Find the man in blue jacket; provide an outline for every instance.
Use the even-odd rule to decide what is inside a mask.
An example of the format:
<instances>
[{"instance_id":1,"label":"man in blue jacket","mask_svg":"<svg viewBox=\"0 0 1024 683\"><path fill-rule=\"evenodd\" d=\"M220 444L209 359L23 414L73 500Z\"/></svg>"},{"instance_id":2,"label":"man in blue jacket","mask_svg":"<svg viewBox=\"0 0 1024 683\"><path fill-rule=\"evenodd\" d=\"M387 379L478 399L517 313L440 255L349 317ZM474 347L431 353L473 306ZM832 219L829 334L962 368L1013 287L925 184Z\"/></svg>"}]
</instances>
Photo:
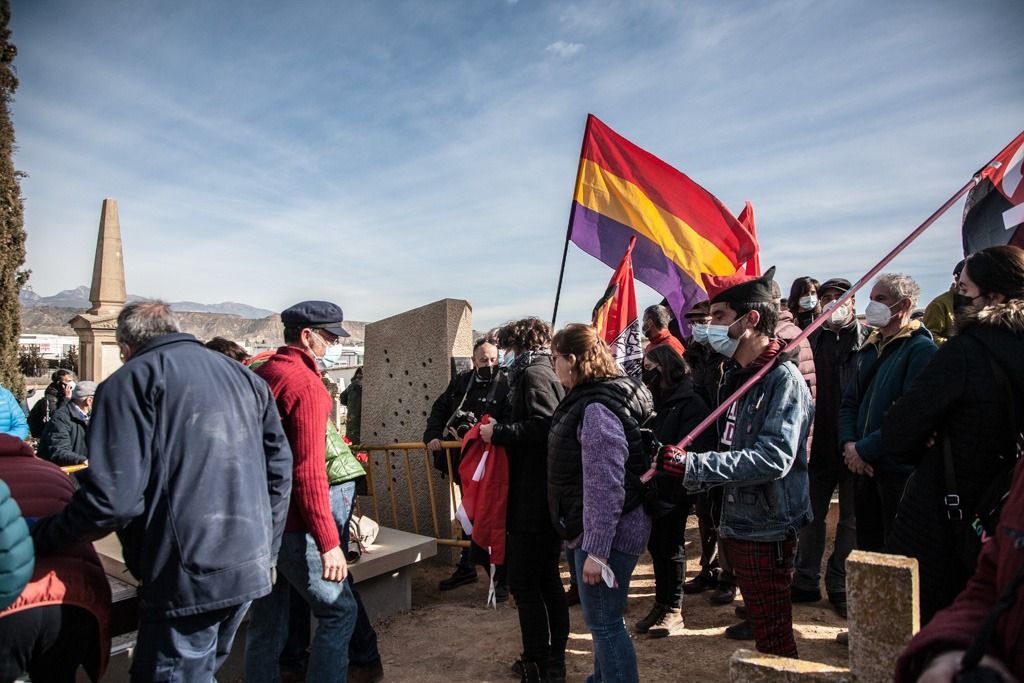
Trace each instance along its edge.
<instances>
[{"instance_id":1,"label":"man in blue jacket","mask_svg":"<svg viewBox=\"0 0 1024 683\"><path fill-rule=\"evenodd\" d=\"M79 490L61 514L40 520L31 531L40 552L118 532L128 569L140 580L139 628L131 672L132 681L210 681L229 652L235 632L251 601L269 593L290 497L292 458L272 394L264 381L237 362L206 348L191 335L181 333L167 303L147 300L127 305L118 317L116 337L126 364L98 387L87 439L90 461Z\"/></svg>"},{"instance_id":2,"label":"man in blue jacket","mask_svg":"<svg viewBox=\"0 0 1024 683\"><path fill-rule=\"evenodd\" d=\"M810 392L794 361L796 356L780 356L782 342L773 336L778 317L771 286L774 267L759 278L741 280L711 297L711 323L707 328L708 341L715 351L730 359L723 382L722 399L734 392L762 366L772 367L718 422L719 450L702 453L687 453L670 446L658 454L657 466L665 472L683 477L683 485L692 492L723 487L719 526L720 543L744 598L748 621L727 628L726 637L737 639L755 638L758 651L783 656L798 656L792 628L792 605L790 597L795 542L798 530L810 521L806 443L815 414Z\"/></svg>"},{"instance_id":3,"label":"man in blue jacket","mask_svg":"<svg viewBox=\"0 0 1024 683\"><path fill-rule=\"evenodd\" d=\"M28 437L29 431L26 416L14 395L7 389L0 385L0 433L9 434L23 440Z\"/></svg>"},{"instance_id":4,"label":"man in blue jacket","mask_svg":"<svg viewBox=\"0 0 1024 683\"><path fill-rule=\"evenodd\" d=\"M883 552L906 482L913 470L912 466L899 463L885 454L881 436L882 419L891 406L899 399L919 372L929 363L937 348L928 329L911 317L920 298L920 288L910 277L902 274L882 274L874 284L865 313L866 322L875 328L855 358L856 374L845 391L839 413L838 434L845 464L856 475L855 488L856 532L858 549L877 552Z\"/></svg>"}]
</instances>

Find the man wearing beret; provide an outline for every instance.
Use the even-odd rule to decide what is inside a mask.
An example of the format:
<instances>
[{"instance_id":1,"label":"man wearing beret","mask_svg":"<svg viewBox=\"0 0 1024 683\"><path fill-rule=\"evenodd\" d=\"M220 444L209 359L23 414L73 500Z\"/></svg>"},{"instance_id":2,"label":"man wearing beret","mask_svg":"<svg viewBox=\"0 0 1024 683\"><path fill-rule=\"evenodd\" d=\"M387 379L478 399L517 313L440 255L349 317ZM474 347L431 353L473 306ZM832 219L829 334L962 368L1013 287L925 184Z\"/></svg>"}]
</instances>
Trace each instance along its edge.
<instances>
[{"instance_id":1,"label":"man wearing beret","mask_svg":"<svg viewBox=\"0 0 1024 683\"><path fill-rule=\"evenodd\" d=\"M87 434L89 465L72 500L59 514L39 520L31 530L39 556L118 532L126 568L139 580L139 623L131 670L132 681L210 681L230 652L235 633L251 602L271 591L273 565L284 528L291 483L292 457L268 384L235 361L207 349L193 335L182 333L168 303L142 300L125 306L117 318L116 339L125 363L98 387Z\"/></svg>"},{"instance_id":2,"label":"man wearing beret","mask_svg":"<svg viewBox=\"0 0 1024 683\"><path fill-rule=\"evenodd\" d=\"M707 328L708 341L714 350L730 359L718 400L724 400L765 364L772 368L738 400L718 422L719 451L688 453L669 445L657 456L657 467L663 471L683 478L683 486L694 492L722 486L723 499L719 525L722 547L744 597L747 621L726 629L727 637L742 639L753 636L760 652L792 657L798 656L792 628L792 605L790 596L795 540L799 529L810 521L806 445L814 410L809 390L792 357L780 355L783 344L773 336L778 317L771 286L774 267L758 278L748 279L742 276L722 282L723 290L711 294L711 323Z\"/></svg>"},{"instance_id":3,"label":"man wearing beret","mask_svg":"<svg viewBox=\"0 0 1024 683\"><path fill-rule=\"evenodd\" d=\"M253 604L246 651L246 681L278 681L278 660L288 630L288 583L296 589L310 605L317 622L305 679L320 682L346 682L348 675L348 646L356 622L357 602L346 579L348 568L331 506L325 456L325 434L332 401L320 377L317 364L340 339L350 335L342 328L343 312L336 304L323 301L303 301L282 312L285 345L254 371L271 386L294 457L292 496L277 565L280 577L271 595Z\"/></svg>"}]
</instances>

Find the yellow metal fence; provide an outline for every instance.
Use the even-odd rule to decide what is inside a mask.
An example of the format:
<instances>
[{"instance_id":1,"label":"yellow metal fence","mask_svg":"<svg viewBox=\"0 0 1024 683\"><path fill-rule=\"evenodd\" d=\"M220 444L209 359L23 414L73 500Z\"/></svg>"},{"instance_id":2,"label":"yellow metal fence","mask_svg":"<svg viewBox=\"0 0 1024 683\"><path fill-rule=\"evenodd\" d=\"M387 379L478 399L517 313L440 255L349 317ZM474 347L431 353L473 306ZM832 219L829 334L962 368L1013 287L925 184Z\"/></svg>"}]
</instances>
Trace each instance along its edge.
<instances>
[{"instance_id":1,"label":"yellow metal fence","mask_svg":"<svg viewBox=\"0 0 1024 683\"><path fill-rule=\"evenodd\" d=\"M462 531L458 521L451 521L451 513L458 505L461 499L459 489L454 483L452 454L462 446L459 441L443 441L441 445L445 453L447 465L447 478L441 482L438 471L433 467L433 454L423 442L411 442L388 444L365 444L352 446L353 452L366 452L369 460L364 466L367 472L367 483L375 520L383 525L398 528L410 528L408 521L399 517L399 484L392 474L395 461L404 466L405 493L408 497L408 508L411 514L411 527L417 534L424 534L417 510L419 500L413 485L415 474L421 464L428 491L433 535L438 544L461 547L469 547L469 541L462 540ZM449 499L439 501L438 496L446 485L448 489ZM382 506L390 511L390 523L386 522L381 516ZM383 491L378 491L378 477L382 478L385 485ZM439 516L439 503L443 503L444 519Z\"/></svg>"}]
</instances>

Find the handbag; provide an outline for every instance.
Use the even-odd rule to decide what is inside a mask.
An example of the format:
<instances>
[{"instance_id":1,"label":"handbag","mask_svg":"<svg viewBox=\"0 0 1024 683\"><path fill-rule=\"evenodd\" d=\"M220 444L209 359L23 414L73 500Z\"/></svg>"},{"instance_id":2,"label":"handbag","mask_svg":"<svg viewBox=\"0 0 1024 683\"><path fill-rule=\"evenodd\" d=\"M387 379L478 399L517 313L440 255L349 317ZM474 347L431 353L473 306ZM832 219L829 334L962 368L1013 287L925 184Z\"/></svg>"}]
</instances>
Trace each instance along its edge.
<instances>
[{"instance_id":1,"label":"handbag","mask_svg":"<svg viewBox=\"0 0 1024 683\"><path fill-rule=\"evenodd\" d=\"M349 522L349 534L350 542L355 544L361 554L367 552L367 548L374 543L379 533L380 527L378 523L370 517L353 512Z\"/></svg>"}]
</instances>

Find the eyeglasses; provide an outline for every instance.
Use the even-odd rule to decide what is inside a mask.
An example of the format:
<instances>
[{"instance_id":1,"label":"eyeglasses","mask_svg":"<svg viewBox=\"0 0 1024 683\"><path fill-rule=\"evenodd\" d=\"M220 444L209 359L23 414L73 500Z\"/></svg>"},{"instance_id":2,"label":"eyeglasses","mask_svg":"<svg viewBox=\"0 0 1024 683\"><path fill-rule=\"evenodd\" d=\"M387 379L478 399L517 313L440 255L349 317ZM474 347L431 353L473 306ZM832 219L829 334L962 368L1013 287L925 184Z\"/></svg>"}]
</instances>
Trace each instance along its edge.
<instances>
[{"instance_id":1,"label":"eyeglasses","mask_svg":"<svg viewBox=\"0 0 1024 683\"><path fill-rule=\"evenodd\" d=\"M328 347L333 346L340 342L340 337L337 336L318 328L313 330Z\"/></svg>"}]
</instances>

